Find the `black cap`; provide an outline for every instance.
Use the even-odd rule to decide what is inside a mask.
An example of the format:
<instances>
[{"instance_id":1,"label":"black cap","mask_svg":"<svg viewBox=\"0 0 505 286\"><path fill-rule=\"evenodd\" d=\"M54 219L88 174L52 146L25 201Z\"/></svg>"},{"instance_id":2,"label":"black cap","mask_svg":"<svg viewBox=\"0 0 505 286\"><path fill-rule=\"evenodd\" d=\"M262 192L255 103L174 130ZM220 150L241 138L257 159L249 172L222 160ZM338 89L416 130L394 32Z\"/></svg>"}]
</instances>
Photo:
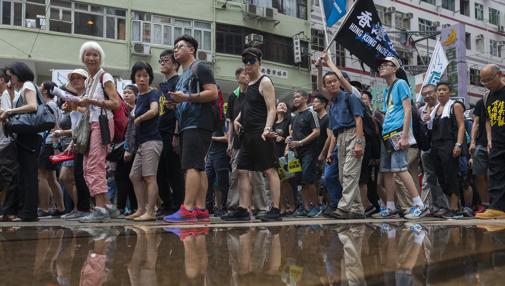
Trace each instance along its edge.
<instances>
[{"instance_id":1,"label":"black cap","mask_svg":"<svg viewBox=\"0 0 505 286\"><path fill-rule=\"evenodd\" d=\"M248 48L247 48L242 52L241 56L243 57L247 55L251 55L261 60L263 55L262 51L260 49L252 47Z\"/></svg>"}]
</instances>

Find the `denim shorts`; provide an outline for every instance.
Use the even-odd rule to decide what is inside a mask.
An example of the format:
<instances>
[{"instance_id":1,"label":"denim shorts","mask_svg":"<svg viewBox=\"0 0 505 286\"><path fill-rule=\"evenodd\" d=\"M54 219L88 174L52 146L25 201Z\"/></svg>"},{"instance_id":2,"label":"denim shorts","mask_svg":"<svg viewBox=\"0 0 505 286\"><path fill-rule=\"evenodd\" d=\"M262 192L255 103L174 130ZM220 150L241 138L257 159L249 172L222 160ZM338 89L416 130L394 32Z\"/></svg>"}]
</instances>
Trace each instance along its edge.
<instances>
[{"instance_id":1,"label":"denim shorts","mask_svg":"<svg viewBox=\"0 0 505 286\"><path fill-rule=\"evenodd\" d=\"M388 152L383 144L381 144L381 148L380 171L383 172L402 172L408 170L408 163L407 150L392 151L391 153Z\"/></svg>"}]
</instances>

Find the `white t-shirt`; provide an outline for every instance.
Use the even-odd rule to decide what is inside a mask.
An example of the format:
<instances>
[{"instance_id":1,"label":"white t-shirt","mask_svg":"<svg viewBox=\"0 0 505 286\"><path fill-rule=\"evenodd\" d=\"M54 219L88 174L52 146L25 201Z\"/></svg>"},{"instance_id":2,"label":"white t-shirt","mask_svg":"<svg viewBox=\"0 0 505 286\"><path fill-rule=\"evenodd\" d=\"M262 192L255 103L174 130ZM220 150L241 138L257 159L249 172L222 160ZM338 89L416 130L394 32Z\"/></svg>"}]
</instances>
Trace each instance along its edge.
<instances>
[{"instance_id":1,"label":"white t-shirt","mask_svg":"<svg viewBox=\"0 0 505 286\"><path fill-rule=\"evenodd\" d=\"M99 69L101 70L92 78L88 78L85 83L86 85L86 95L92 99L101 101L105 100L104 91L100 82L99 75L103 69ZM101 108L90 104L90 122L97 122L101 111ZM114 80L111 74L107 73L104 73L103 78L103 83L104 87L106 83L110 81L114 84ZM108 120L113 118L113 114L110 110L106 109L107 116ZM94 81L98 81L95 90L93 94L88 94L93 91L91 91Z\"/></svg>"},{"instance_id":2,"label":"white t-shirt","mask_svg":"<svg viewBox=\"0 0 505 286\"><path fill-rule=\"evenodd\" d=\"M16 104L20 96L24 96L26 90L30 90L34 92L36 92L36 88L33 82L26 81L23 85L21 89L15 92L15 96L12 105L14 107L16 107ZM24 104L26 104L26 99L24 99Z\"/></svg>"},{"instance_id":3,"label":"white t-shirt","mask_svg":"<svg viewBox=\"0 0 505 286\"><path fill-rule=\"evenodd\" d=\"M0 104L0 108L2 111L6 111L12 108L12 104L10 100L10 97L7 91L4 91L2 95L1 96ZM8 145L12 140L12 138L10 137L5 136L4 131L3 124L4 123L0 122L0 149L1 149Z\"/></svg>"},{"instance_id":4,"label":"white t-shirt","mask_svg":"<svg viewBox=\"0 0 505 286\"><path fill-rule=\"evenodd\" d=\"M76 130L74 129L76 128L78 123L82 116L82 113L78 111L71 111L70 114L72 130Z\"/></svg>"}]
</instances>

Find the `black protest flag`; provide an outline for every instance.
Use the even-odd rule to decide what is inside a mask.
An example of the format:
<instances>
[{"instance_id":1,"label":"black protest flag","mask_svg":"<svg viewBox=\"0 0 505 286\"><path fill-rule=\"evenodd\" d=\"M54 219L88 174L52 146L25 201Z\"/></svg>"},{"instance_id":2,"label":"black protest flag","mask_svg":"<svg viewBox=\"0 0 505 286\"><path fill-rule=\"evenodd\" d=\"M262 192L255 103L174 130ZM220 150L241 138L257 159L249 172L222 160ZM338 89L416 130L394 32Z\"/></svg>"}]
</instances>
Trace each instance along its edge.
<instances>
[{"instance_id":1,"label":"black protest flag","mask_svg":"<svg viewBox=\"0 0 505 286\"><path fill-rule=\"evenodd\" d=\"M357 0L354 4L338 31L334 39L351 53L357 57L372 69L377 70L376 60L380 58L391 57L397 58L401 65L401 61L386 31L381 22L374 4L372 0Z\"/></svg>"}]
</instances>

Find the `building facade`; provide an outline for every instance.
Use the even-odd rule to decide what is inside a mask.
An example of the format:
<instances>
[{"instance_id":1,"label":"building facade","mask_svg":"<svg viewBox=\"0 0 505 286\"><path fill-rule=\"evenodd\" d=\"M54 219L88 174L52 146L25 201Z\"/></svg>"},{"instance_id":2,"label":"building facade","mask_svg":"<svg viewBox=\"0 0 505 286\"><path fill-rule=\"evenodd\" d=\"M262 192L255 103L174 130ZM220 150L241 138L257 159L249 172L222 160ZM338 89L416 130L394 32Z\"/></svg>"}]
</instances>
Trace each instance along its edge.
<instances>
[{"instance_id":1,"label":"building facade","mask_svg":"<svg viewBox=\"0 0 505 286\"><path fill-rule=\"evenodd\" d=\"M386 28L409 74L419 87L422 80L422 74L426 69L436 43L436 37L430 37L431 32L438 31L447 25L461 23L465 25L467 65L469 70L469 81L468 92L470 104L474 104L486 90L480 85L479 69L487 63L496 63L505 71L505 1L491 0L374 0L378 12L382 23ZM334 43L331 48L336 63L349 73L351 79L360 81L372 87L372 91L376 93L380 91L385 82L369 71L368 66L363 70L358 59L351 56L349 52L341 49L338 43ZM313 60L315 60L324 43L324 35L319 0L312 0L312 38ZM335 33L338 28L340 21L330 30ZM348 11L352 5L352 1L347 1ZM314 83L315 71L313 67L312 77Z\"/></svg>"},{"instance_id":2,"label":"building facade","mask_svg":"<svg viewBox=\"0 0 505 286\"><path fill-rule=\"evenodd\" d=\"M257 45L264 50L263 70L274 80L279 98L288 95L294 89L310 89L310 64L309 55L310 33L310 0L233 0L100 0L73 1L69 0L0 0L0 67L17 60L27 62L37 75L37 81L50 79L52 69L71 69L82 66L78 57L80 45L89 40L98 41L106 51L105 68L118 78L129 79L129 68L138 60L148 61L155 69L157 81L161 80L158 61L160 52L164 49L173 47L173 42L179 35L190 34L200 42L198 58L210 65L225 95L236 87L234 72L242 64L240 54L245 47L246 36L252 34L260 35L263 39ZM296 56L293 38L294 34L305 35L299 42L300 53Z\"/></svg>"}]
</instances>

